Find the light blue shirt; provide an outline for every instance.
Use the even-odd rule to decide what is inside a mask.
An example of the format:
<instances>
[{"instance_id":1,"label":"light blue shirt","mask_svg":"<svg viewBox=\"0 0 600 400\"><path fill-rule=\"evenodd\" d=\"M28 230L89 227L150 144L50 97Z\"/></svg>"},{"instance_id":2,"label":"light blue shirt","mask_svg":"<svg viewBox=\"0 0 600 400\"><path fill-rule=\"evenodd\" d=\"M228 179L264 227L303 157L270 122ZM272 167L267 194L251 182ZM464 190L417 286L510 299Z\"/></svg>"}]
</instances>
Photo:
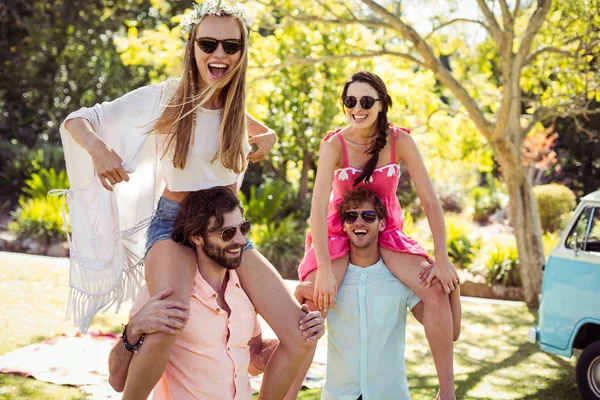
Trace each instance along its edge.
<instances>
[{"instance_id":1,"label":"light blue shirt","mask_svg":"<svg viewBox=\"0 0 600 400\"><path fill-rule=\"evenodd\" d=\"M338 293L334 310L329 313L327 318L328 342L326 381L320 398L324 400L355 400L362 394L364 400L377 400L388 399L401 400L410 399L404 359L407 306L411 309L421 301L414 292L396 278L381 260L372 266L363 268L350 264Z\"/></svg>"}]
</instances>

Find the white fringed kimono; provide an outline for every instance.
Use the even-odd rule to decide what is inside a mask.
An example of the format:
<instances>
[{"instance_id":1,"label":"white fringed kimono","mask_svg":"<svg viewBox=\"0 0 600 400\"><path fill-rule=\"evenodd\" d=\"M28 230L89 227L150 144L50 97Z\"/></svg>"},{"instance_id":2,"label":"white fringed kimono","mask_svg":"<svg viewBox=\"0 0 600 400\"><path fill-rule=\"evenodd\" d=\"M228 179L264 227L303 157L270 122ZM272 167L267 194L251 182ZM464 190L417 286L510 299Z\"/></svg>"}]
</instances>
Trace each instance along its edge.
<instances>
[{"instance_id":1,"label":"white fringed kimono","mask_svg":"<svg viewBox=\"0 0 600 400\"><path fill-rule=\"evenodd\" d=\"M105 311L113 305L119 306L125 300L135 298L137 289L143 281L143 261L147 228L164 185L160 168L159 135L147 135L154 123L162 114L178 82L173 78L159 84L140 88L116 100L81 109L70 114L61 125L60 129L70 186L70 190L54 191L54 194L64 194L68 201L72 234L70 240L70 292L67 310L67 319L73 315L75 324L84 332L88 329L94 316L100 311ZM125 171L129 173L130 181L119 183L112 192L105 189L96 176L91 158L87 152L74 141L64 126L67 120L80 117L87 119L92 125L96 133L122 158Z\"/></svg>"}]
</instances>

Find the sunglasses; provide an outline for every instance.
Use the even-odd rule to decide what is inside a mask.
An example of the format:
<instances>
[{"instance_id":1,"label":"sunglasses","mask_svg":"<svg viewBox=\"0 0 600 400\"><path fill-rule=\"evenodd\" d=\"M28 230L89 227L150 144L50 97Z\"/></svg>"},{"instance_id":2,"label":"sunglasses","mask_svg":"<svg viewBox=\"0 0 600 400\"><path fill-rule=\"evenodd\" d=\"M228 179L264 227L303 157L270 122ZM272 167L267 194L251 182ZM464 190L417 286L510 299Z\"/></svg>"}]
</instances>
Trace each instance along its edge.
<instances>
[{"instance_id":1,"label":"sunglasses","mask_svg":"<svg viewBox=\"0 0 600 400\"><path fill-rule=\"evenodd\" d=\"M343 218L342 218L344 223L351 224L357 221L359 214L365 223L374 223L377 218L376 212L372 211L366 211L358 212L354 211L350 211L343 214Z\"/></svg>"},{"instance_id":2,"label":"sunglasses","mask_svg":"<svg viewBox=\"0 0 600 400\"><path fill-rule=\"evenodd\" d=\"M219 44L222 44L223 49L225 53L230 55L235 54L241 50L244 45L242 40L238 39L231 39L219 40L214 38L208 37L201 37L195 40L201 50L205 53L210 54L214 53L217 49Z\"/></svg>"},{"instance_id":3,"label":"sunglasses","mask_svg":"<svg viewBox=\"0 0 600 400\"><path fill-rule=\"evenodd\" d=\"M382 99L377 99L370 96L363 96L360 100L360 104L362 108L366 110L370 109L374 106L375 102L379 101ZM354 96L347 96L342 99L345 107L350 109L355 107L358 103L358 99Z\"/></svg>"},{"instance_id":4,"label":"sunglasses","mask_svg":"<svg viewBox=\"0 0 600 400\"><path fill-rule=\"evenodd\" d=\"M224 242L228 242L232 240L235 236L239 228L239 230L242 236L246 236L251 228L251 223L247 220L243 222L238 226L234 226L228 227L218 231L221 238Z\"/></svg>"}]
</instances>

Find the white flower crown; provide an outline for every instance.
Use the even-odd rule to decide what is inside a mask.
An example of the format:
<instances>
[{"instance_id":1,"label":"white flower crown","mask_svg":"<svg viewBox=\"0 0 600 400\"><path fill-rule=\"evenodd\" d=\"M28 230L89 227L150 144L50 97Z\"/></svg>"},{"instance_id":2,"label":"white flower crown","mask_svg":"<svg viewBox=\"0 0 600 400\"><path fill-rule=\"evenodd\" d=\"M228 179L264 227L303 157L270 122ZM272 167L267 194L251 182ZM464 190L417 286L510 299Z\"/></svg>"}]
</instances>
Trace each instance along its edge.
<instances>
[{"instance_id":1,"label":"white flower crown","mask_svg":"<svg viewBox=\"0 0 600 400\"><path fill-rule=\"evenodd\" d=\"M245 25L246 31L246 35L248 36L250 32L250 26L251 22L246 9L243 5L237 2L229 4L222 0L205 0L201 5L194 4L193 10L185 15L181 20L180 25L182 33L186 34L192 31L194 25L198 24L205 15L228 16L241 19Z\"/></svg>"}]
</instances>

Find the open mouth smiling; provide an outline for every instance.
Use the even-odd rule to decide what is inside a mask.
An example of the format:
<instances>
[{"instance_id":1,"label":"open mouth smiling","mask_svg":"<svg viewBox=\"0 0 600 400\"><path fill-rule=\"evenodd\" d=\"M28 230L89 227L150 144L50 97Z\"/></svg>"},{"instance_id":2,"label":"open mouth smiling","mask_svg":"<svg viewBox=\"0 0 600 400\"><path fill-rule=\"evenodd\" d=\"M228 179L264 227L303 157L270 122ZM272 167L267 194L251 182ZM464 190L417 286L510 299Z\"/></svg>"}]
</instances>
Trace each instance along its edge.
<instances>
[{"instance_id":1,"label":"open mouth smiling","mask_svg":"<svg viewBox=\"0 0 600 400\"><path fill-rule=\"evenodd\" d=\"M361 122L367 119L368 115L352 115L353 120L357 122Z\"/></svg>"},{"instance_id":2,"label":"open mouth smiling","mask_svg":"<svg viewBox=\"0 0 600 400\"><path fill-rule=\"evenodd\" d=\"M235 247L237 248L227 250L226 253L230 255L235 256L239 255L243 248L243 247L239 246L241 247Z\"/></svg>"},{"instance_id":3,"label":"open mouth smiling","mask_svg":"<svg viewBox=\"0 0 600 400\"><path fill-rule=\"evenodd\" d=\"M222 77L228 73L229 67L227 64L221 63L209 63L208 65L208 69L210 74L213 79L218 79Z\"/></svg>"}]
</instances>

